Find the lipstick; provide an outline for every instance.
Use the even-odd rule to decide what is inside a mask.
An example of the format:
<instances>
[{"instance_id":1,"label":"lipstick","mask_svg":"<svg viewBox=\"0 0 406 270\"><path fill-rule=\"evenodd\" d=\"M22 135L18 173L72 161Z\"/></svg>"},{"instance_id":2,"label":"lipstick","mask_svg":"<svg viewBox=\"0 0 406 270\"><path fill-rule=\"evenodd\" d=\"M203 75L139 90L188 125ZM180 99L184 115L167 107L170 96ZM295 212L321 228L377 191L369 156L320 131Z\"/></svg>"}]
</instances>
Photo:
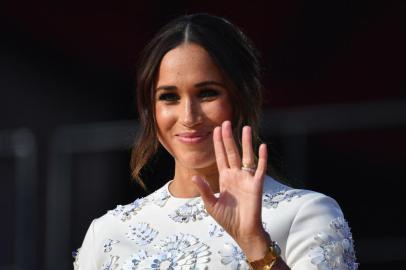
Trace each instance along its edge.
<instances>
[{"instance_id":1,"label":"lipstick","mask_svg":"<svg viewBox=\"0 0 406 270\"><path fill-rule=\"evenodd\" d=\"M210 133L211 132L183 132L185 133L180 133L176 135L181 142L188 144L197 144L203 141L209 137Z\"/></svg>"}]
</instances>

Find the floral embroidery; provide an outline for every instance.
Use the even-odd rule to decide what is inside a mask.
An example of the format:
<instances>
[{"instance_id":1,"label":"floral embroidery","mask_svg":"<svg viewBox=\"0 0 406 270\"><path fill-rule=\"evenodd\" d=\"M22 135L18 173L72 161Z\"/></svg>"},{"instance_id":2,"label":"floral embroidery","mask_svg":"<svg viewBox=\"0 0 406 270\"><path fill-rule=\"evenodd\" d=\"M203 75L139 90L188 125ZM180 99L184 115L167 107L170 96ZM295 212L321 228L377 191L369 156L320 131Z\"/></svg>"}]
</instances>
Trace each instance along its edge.
<instances>
[{"instance_id":1,"label":"floral embroidery","mask_svg":"<svg viewBox=\"0 0 406 270\"><path fill-rule=\"evenodd\" d=\"M242 250L238 247L232 244L228 243L225 243L221 251L219 251L219 253L221 257L221 263L224 265L230 265L231 269L236 270L246 270L250 269L245 256Z\"/></svg>"},{"instance_id":2,"label":"floral embroidery","mask_svg":"<svg viewBox=\"0 0 406 270\"><path fill-rule=\"evenodd\" d=\"M297 191L289 192L286 190L281 190L274 193L264 193L262 197L262 200L264 207L269 208L277 208L282 201L290 201L294 197L298 197L300 196Z\"/></svg>"},{"instance_id":3,"label":"floral embroidery","mask_svg":"<svg viewBox=\"0 0 406 270\"><path fill-rule=\"evenodd\" d=\"M150 227L150 225L146 223L142 222L141 222L139 223L138 223L134 226L130 225L130 231L126 234L129 239L133 240L136 244L141 245L145 245L151 243L154 239L158 233L159 232Z\"/></svg>"},{"instance_id":4,"label":"floral embroidery","mask_svg":"<svg viewBox=\"0 0 406 270\"><path fill-rule=\"evenodd\" d=\"M210 260L209 256L211 253L208 246L200 241L194 236L187 234L178 233L170 236L165 239L160 241L159 244L154 246L154 250L148 257L137 264L137 269L175 269L173 270L182 269L207 269L207 264Z\"/></svg>"},{"instance_id":5,"label":"floral embroidery","mask_svg":"<svg viewBox=\"0 0 406 270\"><path fill-rule=\"evenodd\" d=\"M224 233L224 229L219 225L211 223L209 226L209 233L210 237L216 236L217 237L222 237Z\"/></svg>"},{"instance_id":6,"label":"floral embroidery","mask_svg":"<svg viewBox=\"0 0 406 270\"><path fill-rule=\"evenodd\" d=\"M112 249L112 245L115 244L119 243L121 241L116 240L108 239L104 242L103 248L104 246L104 252L106 253L111 251Z\"/></svg>"},{"instance_id":7,"label":"floral embroidery","mask_svg":"<svg viewBox=\"0 0 406 270\"><path fill-rule=\"evenodd\" d=\"M108 211L114 216L118 216L123 221L125 221L130 220L133 215L136 215L139 210L145 205L146 199L144 198L140 198L128 205L118 205L115 210Z\"/></svg>"},{"instance_id":8,"label":"floral embroidery","mask_svg":"<svg viewBox=\"0 0 406 270\"><path fill-rule=\"evenodd\" d=\"M74 262L73 263L74 269L78 268L79 264L78 265L79 256L80 248L79 248L76 250L72 251L72 257L74 258Z\"/></svg>"},{"instance_id":9,"label":"floral embroidery","mask_svg":"<svg viewBox=\"0 0 406 270\"><path fill-rule=\"evenodd\" d=\"M314 237L319 246L311 249L310 257L313 264L317 265L319 270L356 270L358 266L355 255L353 238L349 227L346 221L341 217L336 217L330 224L330 229L331 233L329 234L322 232L319 233Z\"/></svg>"},{"instance_id":10,"label":"floral embroidery","mask_svg":"<svg viewBox=\"0 0 406 270\"><path fill-rule=\"evenodd\" d=\"M142 250L139 251L131 255L131 257L123 263L123 270L136 270L138 266L139 263L144 260L148 257L146 251Z\"/></svg>"},{"instance_id":11,"label":"floral embroidery","mask_svg":"<svg viewBox=\"0 0 406 270\"><path fill-rule=\"evenodd\" d=\"M101 269L104 270L113 270L118 269L119 264L118 266L117 262L119 258L118 256L111 256L110 254L110 258L103 264Z\"/></svg>"},{"instance_id":12,"label":"floral embroidery","mask_svg":"<svg viewBox=\"0 0 406 270\"><path fill-rule=\"evenodd\" d=\"M154 197L153 195L153 200L154 204L159 205L157 206L163 207L166 203L170 197L170 195L167 189L165 188L162 189L162 190L155 192Z\"/></svg>"},{"instance_id":13,"label":"floral embroidery","mask_svg":"<svg viewBox=\"0 0 406 270\"><path fill-rule=\"evenodd\" d=\"M185 223L189 223L187 222L192 221L194 222L198 220L202 220L204 217L208 216L208 214L205 209L202 201L199 197L198 199L193 199L188 201L188 202L177 209L172 213L168 216L176 222Z\"/></svg>"}]
</instances>

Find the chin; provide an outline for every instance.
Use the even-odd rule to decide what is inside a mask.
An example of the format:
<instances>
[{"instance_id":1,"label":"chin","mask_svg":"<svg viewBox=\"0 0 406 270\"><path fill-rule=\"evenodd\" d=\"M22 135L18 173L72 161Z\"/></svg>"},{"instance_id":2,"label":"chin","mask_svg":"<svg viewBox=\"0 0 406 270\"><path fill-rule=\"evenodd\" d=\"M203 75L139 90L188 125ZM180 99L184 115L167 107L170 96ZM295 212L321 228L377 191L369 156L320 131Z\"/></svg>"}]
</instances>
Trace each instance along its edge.
<instances>
[{"instance_id":1,"label":"chin","mask_svg":"<svg viewBox=\"0 0 406 270\"><path fill-rule=\"evenodd\" d=\"M193 157L187 158L189 157L184 157L180 159L178 159L178 160L180 164L184 167L191 169L201 169L213 166L214 163L215 165L215 158L207 158L197 157Z\"/></svg>"}]
</instances>

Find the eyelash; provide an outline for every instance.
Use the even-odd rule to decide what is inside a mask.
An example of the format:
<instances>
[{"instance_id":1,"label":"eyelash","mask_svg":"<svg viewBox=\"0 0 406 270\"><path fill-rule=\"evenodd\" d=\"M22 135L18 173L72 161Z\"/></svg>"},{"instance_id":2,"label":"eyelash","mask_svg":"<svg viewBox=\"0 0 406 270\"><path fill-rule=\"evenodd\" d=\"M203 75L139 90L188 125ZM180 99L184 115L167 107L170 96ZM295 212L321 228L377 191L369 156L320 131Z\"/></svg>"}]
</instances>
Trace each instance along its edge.
<instances>
[{"instance_id":1,"label":"eyelash","mask_svg":"<svg viewBox=\"0 0 406 270\"><path fill-rule=\"evenodd\" d=\"M160 97L158 99L162 101L173 102L177 101L179 98L177 94L169 93L165 93L158 96Z\"/></svg>"},{"instance_id":2,"label":"eyelash","mask_svg":"<svg viewBox=\"0 0 406 270\"><path fill-rule=\"evenodd\" d=\"M210 98L215 97L219 95L219 92L217 90L211 89L204 89L206 90L202 90L199 94L200 97L203 98Z\"/></svg>"},{"instance_id":3,"label":"eyelash","mask_svg":"<svg viewBox=\"0 0 406 270\"><path fill-rule=\"evenodd\" d=\"M216 90L210 89L206 89L199 92L198 97L204 100L213 98L219 95L219 92ZM176 102L180 99L179 95L178 95L174 93L164 93L160 95L159 95L158 99L162 101L171 102Z\"/></svg>"}]
</instances>

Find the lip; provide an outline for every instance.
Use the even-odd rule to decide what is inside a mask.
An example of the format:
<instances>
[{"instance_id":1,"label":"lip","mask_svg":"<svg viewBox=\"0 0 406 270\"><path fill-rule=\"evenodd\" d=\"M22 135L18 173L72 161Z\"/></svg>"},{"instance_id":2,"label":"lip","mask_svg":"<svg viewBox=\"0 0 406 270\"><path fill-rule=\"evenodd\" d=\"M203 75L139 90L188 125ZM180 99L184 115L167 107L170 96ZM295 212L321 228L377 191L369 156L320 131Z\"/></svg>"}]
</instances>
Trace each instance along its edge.
<instances>
[{"instance_id":1,"label":"lip","mask_svg":"<svg viewBox=\"0 0 406 270\"><path fill-rule=\"evenodd\" d=\"M186 132L182 133L179 133L175 135L182 143L191 144L197 144L202 142L208 138L211 133L212 132Z\"/></svg>"}]
</instances>

